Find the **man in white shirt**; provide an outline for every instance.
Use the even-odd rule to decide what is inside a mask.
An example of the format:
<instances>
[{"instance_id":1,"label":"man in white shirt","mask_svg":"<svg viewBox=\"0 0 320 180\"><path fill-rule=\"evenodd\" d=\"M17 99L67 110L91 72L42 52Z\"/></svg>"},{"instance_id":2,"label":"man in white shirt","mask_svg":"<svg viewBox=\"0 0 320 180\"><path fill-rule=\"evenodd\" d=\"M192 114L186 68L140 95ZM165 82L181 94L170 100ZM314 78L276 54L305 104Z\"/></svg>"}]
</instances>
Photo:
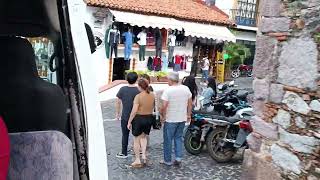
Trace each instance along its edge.
<instances>
[{"instance_id":1,"label":"man in white shirt","mask_svg":"<svg viewBox=\"0 0 320 180\"><path fill-rule=\"evenodd\" d=\"M192 99L192 95L188 87L179 84L179 75L177 72L173 72L168 75L168 79L169 87L164 91L161 99L163 100L163 105L160 111L164 122L163 133L164 141L163 145L164 149L164 161L160 163L170 166L175 165L179 166L181 163L183 150L183 132L186 121L191 122ZM175 160L172 164L172 140L174 141L175 147Z\"/></svg>"},{"instance_id":2,"label":"man in white shirt","mask_svg":"<svg viewBox=\"0 0 320 180\"><path fill-rule=\"evenodd\" d=\"M139 47L139 59L140 61L144 61L145 59L145 55L147 40L147 34L145 29L144 29L138 34L137 38L140 40L138 41Z\"/></svg>"},{"instance_id":3,"label":"man in white shirt","mask_svg":"<svg viewBox=\"0 0 320 180\"><path fill-rule=\"evenodd\" d=\"M169 62L173 62L172 60L173 58L174 50L176 43L176 35L175 37L174 31L172 31L168 38L169 42L168 51L169 52L168 55L168 60Z\"/></svg>"},{"instance_id":4,"label":"man in white shirt","mask_svg":"<svg viewBox=\"0 0 320 180\"><path fill-rule=\"evenodd\" d=\"M203 63L201 68L202 70L202 81L205 82L206 82L206 79L207 81L209 75L209 71L210 63L207 57L205 58L204 58L202 63Z\"/></svg>"}]
</instances>

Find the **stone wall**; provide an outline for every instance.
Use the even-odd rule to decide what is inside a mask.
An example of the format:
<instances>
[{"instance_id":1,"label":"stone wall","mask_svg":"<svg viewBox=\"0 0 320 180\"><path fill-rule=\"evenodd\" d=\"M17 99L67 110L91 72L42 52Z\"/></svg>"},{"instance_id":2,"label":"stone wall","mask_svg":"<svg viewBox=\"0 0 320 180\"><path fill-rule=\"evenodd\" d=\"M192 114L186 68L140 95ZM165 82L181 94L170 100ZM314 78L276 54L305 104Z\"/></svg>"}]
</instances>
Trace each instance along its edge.
<instances>
[{"instance_id":1,"label":"stone wall","mask_svg":"<svg viewBox=\"0 0 320 180\"><path fill-rule=\"evenodd\" d=\"M298 179L313 180L320 179L320 80L319 76L320 68L320 0L263 0L260 8L260 12L263 17L259 29L254 66L254 78L253 86L255 93L255 99L254 106L255 116L252 121L254 132L248 137L248 141L250 148L245 154L243 179Z\"/></svg>"}]
</instances>

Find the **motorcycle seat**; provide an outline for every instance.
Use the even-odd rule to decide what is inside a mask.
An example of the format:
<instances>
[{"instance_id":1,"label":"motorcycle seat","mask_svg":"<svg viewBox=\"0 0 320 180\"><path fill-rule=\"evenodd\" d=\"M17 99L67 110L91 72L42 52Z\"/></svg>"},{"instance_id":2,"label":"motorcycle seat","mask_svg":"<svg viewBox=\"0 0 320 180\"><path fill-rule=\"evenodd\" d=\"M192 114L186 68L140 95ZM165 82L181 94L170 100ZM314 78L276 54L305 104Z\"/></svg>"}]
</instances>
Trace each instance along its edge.
<instances>
[{"instance_id":1,"label":"motorcycle seat","mask_svg":"<svg viewBox=\"0 0 320 180\"><path fill-rule=\"evenodd\" d=\"M244 100L246 99L249 93L248 92L241 94L237 95L238 98Z\"/></svg>"},{"instance_id":2,"label":"motorcycle seat","mask_svg":"<svg viewBox=\"0 0 320 180\"><path fill-rule=\"evenodd\" d=\"M240 121L240 119L236 117L228 117L222 116L214 115L210 117L213 119L215 119L227 121L230 123L232 123L232 124Z\"/></svg>"},{"instance_id":3,"label":"motorcycle seat","mask_svg":"<svg viewBox=\"0 0 320 180\"><path fill-rule=\"evenodd\" d=\"M211 115L214 113L212 112L207 112L203 110L193 110L192 113L195 114L207 115Z\"/></svg>"}]
</instances>

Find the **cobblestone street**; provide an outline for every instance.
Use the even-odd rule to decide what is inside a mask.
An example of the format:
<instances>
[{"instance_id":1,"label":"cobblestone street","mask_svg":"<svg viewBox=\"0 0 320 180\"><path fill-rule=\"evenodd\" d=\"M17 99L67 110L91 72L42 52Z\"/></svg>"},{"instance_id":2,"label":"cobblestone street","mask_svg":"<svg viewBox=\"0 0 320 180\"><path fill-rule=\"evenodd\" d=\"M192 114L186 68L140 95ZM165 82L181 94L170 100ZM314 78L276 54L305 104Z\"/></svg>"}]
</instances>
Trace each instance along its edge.
<instances>
[{"instance_id":1,"label":"cobblestone street","mask_svg":"<svg viewBox=\"0 0 320 180\"><path fill-rule=\"evenodd\" d=\"M115 111L114 106L115 101L111 100L101 104L103 112L105 133L106 139L108 159L108 166L109 178L112 180L132 180L169 179L182 180L186 179L201 180L209 179L229 180L227 179L234 180L239 179L241 174L241 153L234 158L233 162L226 164L219 164L212 160L208 153L204 151L200 156L194 156L185 152L184 160L180 168L173 167L169 168L159 164L159 162L162 158L162 134L161 130L152 131L150 135L150 147L148 156L153 165L142 169L132 169L128 166L132 161L133 155L131 155L125 160L116 158L116 154L121 150L121 140L120 121L114 121L115 115L114 116ZM129 149L132 149L132 136L129 144ZM129 153L133 154L133 152Z\"/></svg>"}]
</instances>

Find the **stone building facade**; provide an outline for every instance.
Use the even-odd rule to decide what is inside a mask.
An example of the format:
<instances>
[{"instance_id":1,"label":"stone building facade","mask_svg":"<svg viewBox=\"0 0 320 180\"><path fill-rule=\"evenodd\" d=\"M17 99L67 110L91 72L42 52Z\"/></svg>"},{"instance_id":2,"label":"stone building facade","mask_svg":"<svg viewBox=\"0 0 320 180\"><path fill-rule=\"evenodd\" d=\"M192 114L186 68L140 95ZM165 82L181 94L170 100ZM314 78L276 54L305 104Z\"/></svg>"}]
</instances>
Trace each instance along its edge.
<instances>
[{"instance_id":1,"label":"stone building facade","mask_svg":"<svg viewBox=\"0 0 320 180\"><path fill-rule=\"evenodd\" d=\"M263 17L257 38L257 46L254 67L254 81L253 85L255 93L255 101L254 106L255 116L252 121L254 131L248 138L250 149L245 152L243 179L256 179L260 180L267 179L292 179L315 180L320 179L320 75L320 0L264 0L261 5L260 12Z\"/></svg>"}]
</instances>

